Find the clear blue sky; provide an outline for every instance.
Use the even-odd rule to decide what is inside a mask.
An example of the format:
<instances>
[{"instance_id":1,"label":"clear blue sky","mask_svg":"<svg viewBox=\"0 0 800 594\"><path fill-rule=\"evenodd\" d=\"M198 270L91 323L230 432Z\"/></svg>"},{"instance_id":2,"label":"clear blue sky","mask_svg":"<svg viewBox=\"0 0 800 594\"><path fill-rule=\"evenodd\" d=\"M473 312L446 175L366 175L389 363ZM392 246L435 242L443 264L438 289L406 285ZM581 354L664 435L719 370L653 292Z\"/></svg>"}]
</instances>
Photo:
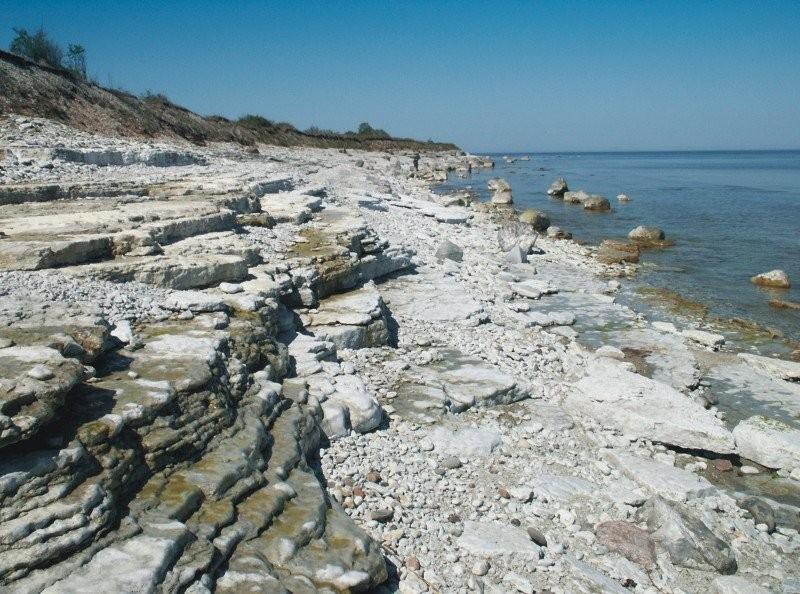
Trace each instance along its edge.
<instances>
[{"instance_id":1,"label":"clear blue sky","mask_svg":"<svg viewBox=\"0 0 800 594\"><path fill-rule=\"evenodd\" d=\"M7 48L14 25L34 29L42 23L59 43L80 42L87 48L90 73L101 82L139 92L149 89L203 114L240 115L251 112L298 125L350 130L364 120L398 135L451 140L470 150L567 150L800 148L800 1L670 1L500 2L400 1L328 2L79 1L0 0L0 45Z\"/></svg>"}]
</instances>

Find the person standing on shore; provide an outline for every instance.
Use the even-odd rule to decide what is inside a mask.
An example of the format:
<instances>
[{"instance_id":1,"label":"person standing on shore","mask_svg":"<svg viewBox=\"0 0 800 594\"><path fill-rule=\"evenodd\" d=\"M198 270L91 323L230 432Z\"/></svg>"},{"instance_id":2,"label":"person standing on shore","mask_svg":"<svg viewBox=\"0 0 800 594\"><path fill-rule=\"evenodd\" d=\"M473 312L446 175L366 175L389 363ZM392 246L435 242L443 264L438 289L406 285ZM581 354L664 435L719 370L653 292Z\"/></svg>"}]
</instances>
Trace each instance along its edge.
<instances>
[{"instance_id":1,"label":"person standing on shore","mask_svg":"<svg viewBox=\"0 0 800 594\"><path fill-rule=\"evenodd\" d=\"M420 157L419 153L415 153L412 158L414 170L417 171L419 170L419 163Z\"/></svg>"}]
</instances>

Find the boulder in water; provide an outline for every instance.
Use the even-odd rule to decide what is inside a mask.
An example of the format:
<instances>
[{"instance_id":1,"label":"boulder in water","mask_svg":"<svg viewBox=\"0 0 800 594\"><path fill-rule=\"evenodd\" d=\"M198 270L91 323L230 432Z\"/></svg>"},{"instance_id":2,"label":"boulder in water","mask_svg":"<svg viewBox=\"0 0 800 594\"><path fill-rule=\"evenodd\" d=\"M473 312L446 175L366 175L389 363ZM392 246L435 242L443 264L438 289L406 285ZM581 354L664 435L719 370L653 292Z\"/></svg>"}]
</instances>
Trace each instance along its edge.
<instances>
[{"instance_id":1,"label":"boulder in water","mask_svg":"<svg viewBox=\"0 0 800 594\"><path fill-rule=\"evenodd\" d=\"M527 209L519 215L519 220L521 222L530 225L537 231L544 232L550 225L550 219L545 213L537 209L532 209Z\"/></svg>"},{"instance_id":2,"label":"boulder in water","mask_svg":"<svg viewBox=\"0 0 800 594\"><path fill-rule=\"evenodd\" d=\"M650 242L665 240L665 235L664 231L657 227L638 226L629 232L628 237L630 240L638 242Z\"/></svg>"},{"instance_id":3,"label":"boulder in water","mask_svg":"<svg viewBox=\"0 0 800 594\"><path fill-rule=\"evenodd\" d=\"M487 183L488 189L495 193L502 192L511 192L511 186L505 179L501 178L491 178Z\"/></svg>"},{"instance_id":4,"label":"boulder in water","mask_svg":"<svg viewBox=\"0 0 800 594\"><path fill-rule=\"evenodd\" d=\"M766 287L788 289L791 285L787 273L782 270L776 269L771 271L759 274L751 278L751 282L756 285Z\"/></svg>"},{"instance_id":5,"label":"boulder in water","mask_svg":"<svg viewBox=\"0 0 800 594\"><path fill-rule=\"evenodd\" d=\"M626 194L622 193L622 194L617 195L617 200L620 202L629 202L633 199L632 198Z\"/></svg>"},{"instance_id":6,"label":"boulder in water","mask_svg":"<svg viewBox=\"0 0 800 594\"><path fill-rule=\"evenodd\" d=\"M610 202L605 198L601 196L596 195L592 195L583 201L583 208L587 210L596 211L600 212L609 211L611 208Z\"/></svg>"},{"instance_id":7,"label":"boulder in water","mask_svg":"<svg viewBox=\"0 0 800 594\"><path fill-rule=\"evenodd\" d=\"M560 177L551 184L547 191L548 195L553 197L562 198L569 188L565 179Z\"/></svg>"}]
</instances>

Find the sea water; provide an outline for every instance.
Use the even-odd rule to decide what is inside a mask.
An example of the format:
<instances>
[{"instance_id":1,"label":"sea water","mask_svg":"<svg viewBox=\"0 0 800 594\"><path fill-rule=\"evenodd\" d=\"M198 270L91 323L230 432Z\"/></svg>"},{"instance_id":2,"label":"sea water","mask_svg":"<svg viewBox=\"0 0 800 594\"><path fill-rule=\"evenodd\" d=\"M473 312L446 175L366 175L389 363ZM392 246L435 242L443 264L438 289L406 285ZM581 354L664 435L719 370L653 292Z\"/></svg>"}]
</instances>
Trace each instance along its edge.
<instances>
[{"instance_id":1,"label":"sea water","mask_svg":"<svg viewBox=\"0 0 800 594\"><path fill-rule=\"evenodd\" d=\"M465 179L453 174L440 191L470 187L485 201L490 195L485 183L492 177L503 177L511 184L515 208L537 208L547 213L552 223L573 234L575 239L594 245L606 238L625 240L629 231L639 225L660 227L675 244L673 248L643 251L637 282L679 293L683 297L707 306L712 316L747 319L782 332L788 338L800 341L800 311L773 308L769 304L770 298L800 302L800 151L713 152L529 153L530 161L519 160L520 154L507 154L516 161L507 164L502 155L492 155L496 164L495 170L476 170ZM558 177L565 177L571 190L581 189L608 197L613 211L597 214L546 196L548 185ZM768 290L752 285L751 276L774 269L786 270L793 284L789 290ZM633 201L621 204L615 197L624 192Z\"/></svg>"}]
</instances>

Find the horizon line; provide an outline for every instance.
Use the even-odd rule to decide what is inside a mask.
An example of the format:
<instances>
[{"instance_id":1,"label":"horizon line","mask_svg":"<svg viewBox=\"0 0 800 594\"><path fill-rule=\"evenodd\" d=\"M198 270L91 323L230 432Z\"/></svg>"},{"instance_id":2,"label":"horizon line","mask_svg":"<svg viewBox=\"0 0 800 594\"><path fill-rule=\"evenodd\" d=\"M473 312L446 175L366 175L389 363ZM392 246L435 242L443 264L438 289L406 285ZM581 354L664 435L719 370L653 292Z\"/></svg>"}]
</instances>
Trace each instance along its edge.
<instances>
[{"instance_id":1,"label":"horizon line","mask_svg":"<svg viewBox=\"0 0 800 594\"><path fill-rule=\"evenodd\" d=\"M596 154L600 153L613 154L636 153L669 153L673 152L692 153L719 153L742 152L767 153L772 152L800 152L800 147L794 148L755 148L695 149L688 148L676 149L598 149L580 150L576 149L554 150L492 150L488 151L472 150L466 151L471 154L501 155L522 155L545 154L549 155L566 154Z\"/></svg>"}]
</instances>

